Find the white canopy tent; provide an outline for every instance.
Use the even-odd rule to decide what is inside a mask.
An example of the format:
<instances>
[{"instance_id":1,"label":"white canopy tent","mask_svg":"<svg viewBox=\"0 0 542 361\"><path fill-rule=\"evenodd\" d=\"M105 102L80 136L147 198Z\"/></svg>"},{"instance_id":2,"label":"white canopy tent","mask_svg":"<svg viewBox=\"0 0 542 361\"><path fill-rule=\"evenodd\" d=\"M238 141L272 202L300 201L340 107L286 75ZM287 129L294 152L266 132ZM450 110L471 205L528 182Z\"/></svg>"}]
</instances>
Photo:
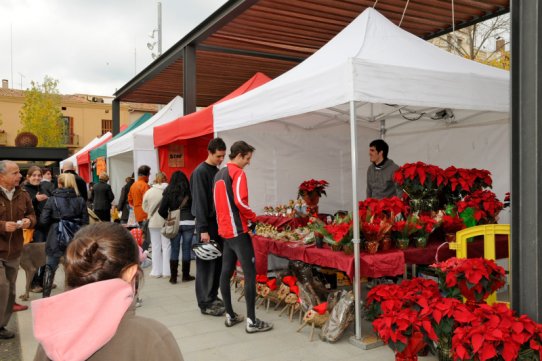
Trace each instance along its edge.
<instances>
[{"instance_id":1,"label":"white canopy tent","mask_svg":"<svg viewBox=\"0 0 542 361\"><path fill-rule=\"evenodd\" d=\"M507 186L509 177L508 141L505 137L509 124L509 73L467 60L446 52L397 27L374 9L369 8L327 44L302 63L270 82L248 93L214 106L215 131L228 143L242 139L255 146L257 150L247 171L252 206L258 211L265 203L282 202L295 196L299 182L307 178L327 179L331 184L327 199L322 200L324 210L345 208L353 211L354 219L358 218L357 203L365 195L357 190L365 185L365 176L358 177L359 170L364 172L369 164L366 154L370 140L389 134L390 157L398 162L428 161L445 166L486 167ZM356 271L355 294L359 301L359 225L354 221ZM356 311L356 339L361 337L359 307Z\"/></svg>"},{"instance_id":2,"label":"white canopy tent","mask_svg":"<svg viewBox=\"0 0 542 361\"><path fill-rule=\"evenodd\" d=\"M111 132L107 132L100 137L96 137L93 139L86 145L78 151L69 157L65 159L60 162L60 168L62 169L64 162L69 161L71 161L75 168L76 166L77 168L77 155L78 155L88 150L93 148L95 145L99 144L102 140L108 138L106 137L111 137Z\"/></svg>"},{"instance_id":3,"label":"white canopy tent","mask_svg":"<svg viewBox=\"0 0 542 361\"><path fill-rule=\"evenodd\" d=\"M125 178L133 172L137 177L137 169L142 165L149 165L153 174L159 171L158 155L153 142L153 128L171 121L183 115L183 99L179 96L178 95L150 119L132 131L122 136L107 143L107 162L110 178L110 184L117 201L124 183Z\"/></svg>"}]
</instances>

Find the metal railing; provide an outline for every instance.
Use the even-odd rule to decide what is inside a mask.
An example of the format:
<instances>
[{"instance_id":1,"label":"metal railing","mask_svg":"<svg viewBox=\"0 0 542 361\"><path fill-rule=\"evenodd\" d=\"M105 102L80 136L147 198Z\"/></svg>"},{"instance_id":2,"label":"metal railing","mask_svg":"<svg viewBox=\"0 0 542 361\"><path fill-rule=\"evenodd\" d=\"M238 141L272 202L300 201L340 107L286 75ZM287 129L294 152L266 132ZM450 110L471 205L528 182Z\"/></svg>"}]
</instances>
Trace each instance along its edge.
<instances>
[{"instance_id":1,"label":"metal railing","mask_svg":"<svg viewBox=\"0 0 542 361\"><path fill-rule=\"evenodd\" d=\"M65 134L63 139L63 143L68 146L78 146L79 144L79 135L75 134Z\"/></svg>"}]
</instances>

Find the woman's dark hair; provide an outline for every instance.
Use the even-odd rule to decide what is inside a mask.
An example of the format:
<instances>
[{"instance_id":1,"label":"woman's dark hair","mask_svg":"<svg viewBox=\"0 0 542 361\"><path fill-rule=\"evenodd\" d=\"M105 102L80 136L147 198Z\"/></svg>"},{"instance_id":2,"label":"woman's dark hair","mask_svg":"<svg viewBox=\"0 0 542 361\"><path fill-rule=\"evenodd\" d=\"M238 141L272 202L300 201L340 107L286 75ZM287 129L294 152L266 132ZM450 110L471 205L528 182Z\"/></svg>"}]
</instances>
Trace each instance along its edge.
<instances>
[{"instance_id":1,"label":"woman's dark hair","mask_svg":"<svg viewBox=\"0 0 542 361\"><path fill-rule=\"evenodd\" d=\"M244 158L247 154L255 152L255 148L252 146L243 141L235 141L237 142L233 143L230 149L230 153L229 156L230 160L233 160L236 156L240 154Z\"/></svg>"},{"instance_id":2,"label":"woman's dark hair","mask_svg":"<svg viewBox=\"0 0 542 361\"><path fill-rule=\"evenodd\" d=\"M81 228L70 243L67 249L64 263L67 288L74 288L97 282L121 277L123 271L135 264L139 264L139 249L131 234L123 227L117 223L101 222Z\"/></svg>"},{"instance_id":3,"label":"woman's dark hair","mask_svg":"<svg viewBox=\"0 0 542 361\"><path fill-rule=\"evenodd\" d=\"M164 189L163 193L163 197L175 199L184 199L187 195L190 196L190 187L188 179L186 175L181 171L175 171L172 175L169 182L168 186Z\"/></svg>"}]
</instances>

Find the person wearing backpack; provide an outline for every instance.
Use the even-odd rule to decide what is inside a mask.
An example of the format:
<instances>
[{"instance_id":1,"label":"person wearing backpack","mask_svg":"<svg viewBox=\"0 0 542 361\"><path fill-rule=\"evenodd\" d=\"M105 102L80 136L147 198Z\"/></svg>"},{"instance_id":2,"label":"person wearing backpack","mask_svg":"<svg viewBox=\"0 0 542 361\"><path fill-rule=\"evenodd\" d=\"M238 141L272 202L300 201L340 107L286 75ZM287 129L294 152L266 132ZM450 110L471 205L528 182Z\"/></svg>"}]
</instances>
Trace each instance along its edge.
<instances>
[{"instance_id":1,"label":"person wearing backpack","mask_svg":"<svg viewBox=\"0 0 542 361\"><path fill-rule=\"evenodd\" d=\"M62 245L59 241L60 235L58 226L61 220L67 220L74 224L78 228L89 223L89 219L86 202L79 194L75 177L69 173L63 173L58 178L58 187L47 201L44 208L41 213L39 223L44 228L49 227L46 243L46 263L43 288L43 297L49 297L53 286L54 276L61 258L64 254L66 245Z\"/></svg>"}]
</instances>

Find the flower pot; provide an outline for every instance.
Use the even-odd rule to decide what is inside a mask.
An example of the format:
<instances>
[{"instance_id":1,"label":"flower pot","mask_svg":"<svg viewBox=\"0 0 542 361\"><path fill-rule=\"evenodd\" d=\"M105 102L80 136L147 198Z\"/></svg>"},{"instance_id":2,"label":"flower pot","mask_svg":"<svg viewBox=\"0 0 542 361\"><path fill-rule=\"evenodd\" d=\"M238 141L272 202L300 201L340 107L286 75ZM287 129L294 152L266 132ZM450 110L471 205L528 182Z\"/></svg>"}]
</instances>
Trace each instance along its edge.
<instances>
[{"instance_id":1,"label":"flower pot","mask_svg":"<svg viewBox=\"0 0 542 361\"><path fill-rule=\"evenodd\" d=\"M367 241L366 243L366 247L367 251L369 254L373 254L377 253L378 249L379 243L378 241Z\"/></svg>"},{"instance_id":2,"label":"flower pot","mask_svg":"<svg viewBox=\"0 0 542 361\"><path fill-rule=\"evenodd\" d=\"M311 215L314 214L318 214L318 205L320 198L320 196L315 192L311 192L309 193L305 193L302 197L307 207L307 213Z\"/></svg>"},{"instance_id":3,"label":"flower pot","mask_svg":"<svg viewBox=\"0 0 542 361\"><path fill-rule=\"evenodd\" d=\"M391 236L387 235L385 235L383 239L382 238L380 247L382 251L387 251L391 249L392 244L392 240Z\"/></svg>"},{"instance_id":4,"label":"flower pot","mask_svg":"<svg viewBox=\"0 0 542 361\"><path fill-rule=\"evenodd\" d=\"M395 360L400 361L418 361L418 354L426 345L423 340L423 336L420 332L416 332L408 338L408 343L405 349L401 352L397 352L395 355Z\"/></svg>"},{"instance_id":5,"label":"flower pot","mask_svg":"<svg viewBox=\"0 0 542 361\"><path fill-rule=\"evenodd\" d=\"M427 236L419 236L415 238L415 246L418 248L425 248L427 245Z\"/></svg>"},{"instance_id":6,"label":"flower pot","mask_svg":"<svg viewBox=\"0 0 542 361\"><path fill-rule=\"evenodd\" d=\"M398 238L396 242L397 248L403 250L408 248L409 247L410 239L408 238Z\"/></svg>"}]
</instances>

